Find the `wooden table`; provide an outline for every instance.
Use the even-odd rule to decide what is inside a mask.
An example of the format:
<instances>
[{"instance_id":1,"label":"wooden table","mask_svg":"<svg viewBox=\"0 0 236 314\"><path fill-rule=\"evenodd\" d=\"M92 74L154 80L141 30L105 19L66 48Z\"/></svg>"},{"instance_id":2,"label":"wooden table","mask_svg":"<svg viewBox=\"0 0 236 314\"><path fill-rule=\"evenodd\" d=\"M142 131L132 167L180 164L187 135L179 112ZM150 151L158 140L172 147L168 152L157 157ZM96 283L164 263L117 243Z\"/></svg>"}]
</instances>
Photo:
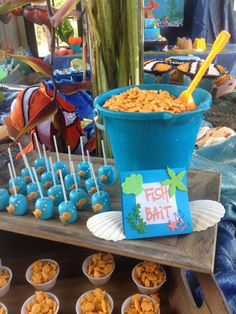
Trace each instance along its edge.
<instances>
[{"instance_id":1,"label":"wooden table","mask_svg":"<svg viewBox=\"0 0 236 314\"><path fill-rule=\"evenodd\" d=\"M208 313L220 314L229 313L226 303L219 289L212 276L214 264L217 226L210 228L205 231L184 236L127 241L125 240L114 243L95 238L86 228L86 220L94 213L88 212L79 212L79 221L70 226L64 226L56 219L48 221L38 221L31 214L21 217L15 217L5 213L0 213L0 230L6 231L33 237L64 243L62 244L19 236L13 236L9 237L9 233L1 233L1 238L0 255L4 260L4 264L13 268L19 266L17 270L20 295L20 300L16 300L14 290L18 291L14 284L10 293L5 298L7 304L14 304L13 313L19 313L19 306L29 294L30 287L23 283L24 272L29 264L38 257L55 257L65 270L64 275L54 290L63 301L61 313L70 314L73 310L76 300L82 292L92 287L85 279L81 280L81 264L83 260L90 252L79 247L105 251L122 256L139 259L147 259L166 265L173 266L168 268L168 281L166 288L168 299L164 298L161 309L162 313L181 313L186 314L199 313L203 314ZM215 173L196 171L190 171L188 182L190 200L205 199L218 200L219 194L220 176ZM130 273L136 262L132 259L118 257L118 266L114 280L105 287L110 293L115 295L116 308L114 313L119 313L120 306L125 297L136 290L131 280ZM196 307L185 279L183 269L195 270L200 284L205 294L205 300L200 310ZM117 184L108 189L111 195L112 203L112 208L116 210L120 209L119 185ZM1 170L0 185L4 184L8 175L6 170ZM101 163L101 159L94 157L93 162L96 169ZM80 161L80 156L73 156L73 161ZM18 161L17 168L21 169L22 165ZM32 153L30 157L31 161L36 157ZM15 257L20 257L16 264ZM27 247L31 249L27 254ZM71 297L67 288L71 291ZM21 245L24 250L22 254ZM16 244L15 250L13 244Z\"/></svg>"}]
</instances>

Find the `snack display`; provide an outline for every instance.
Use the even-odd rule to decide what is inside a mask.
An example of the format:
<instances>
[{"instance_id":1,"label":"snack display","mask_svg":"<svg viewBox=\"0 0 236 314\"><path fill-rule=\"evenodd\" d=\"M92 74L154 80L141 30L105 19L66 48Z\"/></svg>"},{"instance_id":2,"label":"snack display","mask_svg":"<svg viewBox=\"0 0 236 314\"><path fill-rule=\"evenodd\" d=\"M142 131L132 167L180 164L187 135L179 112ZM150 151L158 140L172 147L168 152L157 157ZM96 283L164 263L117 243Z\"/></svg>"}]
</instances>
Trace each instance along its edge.
<instances>
[{"instance_id":1,"label":"snack display","mask_svg":"<svg viewBox=\"0 0 236 314\"><path fill-rule=\"evenodd\" d=\"M76 304L76 313L79 314L85 314L89 313L100 314L111 314L113 309L113 301L109 294L104 291L104 290L97 288L97 289L84 293L79 299Z\"/></svg>"},{"instance_id":2,"label":"snack display","mask_svg":"<svg viewBox=\"0 0 236 314\"><path fill-rule=\"evenodd\" d=\"M42 291L36 291L34 295L27 299L23 305L21 310L21 314L34 314L39 313L50 314L54 314L58 313L59 309L59 301L56 296L50 293L46 293Z\"/></svg>"},{"instance_id":3,"label":"snack display","mask_svg":"<svg viewBox=\"0 0 236 314\"><path fill-rule=\"evenodd\" d=\"M8 282L10 278L10 275L8 271L4 269L0 269L0 289L4 287Z\"/></svg>"},{"instance_id":4,"label":"snack display","mask_svg":"<svg viewBox=\"0 0 236 314\"><path fill-rule=\"evenodd\" d=\"M166 274L164 268L160 265L159 264L147 261L143 261L145 262L139 264L133 268L132 274L132 278L137 286L138 290L142 293L149 294L157 292L164 283L165 283L166 279Z\"/></svg>"},{"instance_id":5,"label":"snack display","mask_svg":"<svg viewBox=\"0 0 236 314\"><path fill-rule=\"evenodd\" d=\"M89 257L88 262L86 266L87 268L85 273L92 277L97 278L103 277L109 274L114 271L115 263L112 255L108 253L103 253L99 252L99 253L93 255Z\"/></svg>"},{"instance_id":6,"label":"snack display","mask_svg":"<svg viewBox=\"0 0 236 314\"><path fill-rule=\"evenodd\" d=\"M5 266L2 266L1 262L1 258L0 260L0 297L1 297L7 294L10 288L12 277L12 273L11 269Z\"/></svg>"},{"instance_id":7,"label":"snack display","mask_svg":"<svg viewBox=\"0 0 236 314\"><path fill-rule=\"evenodd\" d=\"M105 102L103 107L107 109L118 111L129 112L163 112L178 113L195 110L197 107L194 105L190 107L189 105L185 104L179 99L174 96L170 95L169 92L162 90L144 90L134 87L121 94L113 96Z\"/></svg>"},{"instance_id":8,"label":"snack display","mask_svg":"<svg viewBox=\"0 0 236 314\"><path fill-rule=\"evenodd\" d=\"M2 188L0 188L0 211L2 211L6 210L7 207L9 202L9 194L7 190L8 189Z\"/></svg>"},{"instance_id":9,"label":"snack display","mask_svg":"<svg viewBox=\"0 0 236 314\"><path fill-rule=\"evenodd\" d=\"M111 210L110 200L110 196L108 192L104 191L98 191L100 192L96 192L92 195L91 200L92 207L94 212L97 213L105 212Z\"/></svg>"},{"instance_id":10,"label":"snack display","mask_svg":"<svg viewBox=\"0 0 236 314\"><path fill-rule=\"evenodd\" d=\"M124 314L136 314L140 313L145 314L158 314L160 310L160 305L150 297L145 295L137 294L136 294L126 299L122 306L121 313Z\"/></svg>"},{"instance_id":11,"label":"snack display","mask_svg":"<svg viewBox=\"0 0 236 314\"><path fill-rule=\"evenodd\" d=\"M8 313L7 310L6 306L4 304L0 303L0 314L7 314Z\"/></svg>"}]
</instances>

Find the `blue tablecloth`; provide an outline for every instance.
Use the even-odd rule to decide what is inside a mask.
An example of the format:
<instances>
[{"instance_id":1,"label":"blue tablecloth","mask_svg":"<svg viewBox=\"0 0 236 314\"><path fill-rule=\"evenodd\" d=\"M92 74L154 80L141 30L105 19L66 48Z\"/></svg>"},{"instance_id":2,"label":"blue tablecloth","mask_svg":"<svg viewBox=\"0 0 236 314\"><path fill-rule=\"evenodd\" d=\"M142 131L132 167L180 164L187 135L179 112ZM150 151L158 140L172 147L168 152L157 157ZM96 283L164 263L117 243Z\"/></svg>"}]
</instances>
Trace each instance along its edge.
<instances>
[{"instance_id":1,"label":"blue tablecloth","mask_svg":"<svg viewBox=\"0 0 236 314\"><path fill-rule=\"evenodd\" d=\"M226 68L230 73L236 71L235 66L236 68L236 44L229 44L226 49L216 56L215 61L216 63L220 64ZM171 54L165 52L151 51L146 51L144 55L144 59L147 60L152 59L156 59L161 60L171 56L177 56L180 54L174 54L171 50ZM195 55L201 58L206 58L208 54L209 49L208 51L201 53L195 53ZM183 55L187 55L187 53L183 53ZM232 74L236 74L236 73L232 73Z\"/></svg>"}]
</instances>

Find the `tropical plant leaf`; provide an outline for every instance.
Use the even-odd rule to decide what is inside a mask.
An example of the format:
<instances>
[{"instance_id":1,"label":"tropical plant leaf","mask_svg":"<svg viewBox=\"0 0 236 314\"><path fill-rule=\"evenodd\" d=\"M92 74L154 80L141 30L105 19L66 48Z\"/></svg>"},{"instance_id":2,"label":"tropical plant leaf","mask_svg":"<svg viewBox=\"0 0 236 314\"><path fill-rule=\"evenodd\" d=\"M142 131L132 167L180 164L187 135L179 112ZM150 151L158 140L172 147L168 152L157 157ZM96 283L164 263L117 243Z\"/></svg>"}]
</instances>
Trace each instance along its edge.
<instances>
[{"instance_id":1,"label":"tropical plant leaf","mask_svg":"<svg viewBox=\"0 0 236 314\"><path fill-rule=\"evenodd\" d=\"M15 140L16 141L18 141L24 134L29 132L38 125L43 122L53 117L56 113L58 109L57 103L56 100L52 100L43 107L39 112L34 115L20 132Z\"/></svg>"},{"instance_id":2,"label":"tropical plant leaf","mask_svg":"<svg viewBox=\"0 0 236 314\"><path fill-rule=\"evenodd\" d=\"M171 180L169 179L167 179L163 181L160 183L163 185L170 185L171 184Z\"/></svg>"},{"instance_id":3,"label":"tropical plant leaf","mask_svg":"<svg viewBox=\"0 0 236 314\"><path fill-rule=\"evenodd\" d=\"M74 36L74 31L72 26L68 18L56 29L56 34L59 38L62 41L67 43L68 45L68 41L70 36Z\"/></svg>"},{"instance_id":4,"label":"tropical plant leaf","mask_svg":"<svg viewBox=\"0 0 236 314\"><path fill-rule=\"evenodd\" d=\"M176 190L176 186L175 185L171 185L169 189L169 196L172 197L175 195Z\"/></svg>"},{"instance_id":5,"label":"tropical plant leaf","mask_svg":"<svg viewBox=\"0 0 236 314\"><path fill-rule=\"evenodd\" d=\"M31 1L27 0L6 0L8 1L4 1L4 3L0 5L0 15L4 14L20 7L22 7L28 4L37 3L43 3L46 1L42 0L35 0Z\"/></svg>"},{"instance_id":6,"label":"tropical plant leaf","mask_svg":"<svg viewBox=\"0 0 236 314\"><path fill-rule=\"evenodd\" d=\"M30 67L38 73L40 73L42 76L47 77L51 76L52 72L52 69L50 65L42 60L38 58L30 56L21 55L6 53L6 55L11 57L15 59L23 62L30 66Z\"/></svg>"},{"instance_id":7,"label":"tropical plant leaf","mask_svg":"<svg viewBox=\"0 0 236 314\"><path fill-rule=\"evenodd\" d=\"M56 86L58 90L58 91L65 95L68 95L73 94L80 91L88 91L92 90L92 85L91 81L82 81L84 82L72 83L65 83L67 82L58 83L57 81Z\"/></svg>"}]
</instances>

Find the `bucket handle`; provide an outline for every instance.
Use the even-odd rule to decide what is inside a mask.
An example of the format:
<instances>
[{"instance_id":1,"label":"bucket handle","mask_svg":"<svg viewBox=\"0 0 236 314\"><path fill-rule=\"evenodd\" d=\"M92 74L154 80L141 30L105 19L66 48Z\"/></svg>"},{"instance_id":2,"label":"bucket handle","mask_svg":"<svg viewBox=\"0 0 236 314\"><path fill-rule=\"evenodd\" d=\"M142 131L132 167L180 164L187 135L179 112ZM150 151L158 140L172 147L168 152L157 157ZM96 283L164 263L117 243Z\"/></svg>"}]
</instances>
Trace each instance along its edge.
<instances>
[{"instance_id":1,"label":"bucket handle","mask_svg":"<svg viewBox=\"0 0 236 314\"><path fill-rule=\"evenodd\" d=\"M99 111L96 109L94 109L94 121L97 128L102 131L105 131L105 126L99 122L98 123L100 116Z\"/></svg>"}]
</instances>

